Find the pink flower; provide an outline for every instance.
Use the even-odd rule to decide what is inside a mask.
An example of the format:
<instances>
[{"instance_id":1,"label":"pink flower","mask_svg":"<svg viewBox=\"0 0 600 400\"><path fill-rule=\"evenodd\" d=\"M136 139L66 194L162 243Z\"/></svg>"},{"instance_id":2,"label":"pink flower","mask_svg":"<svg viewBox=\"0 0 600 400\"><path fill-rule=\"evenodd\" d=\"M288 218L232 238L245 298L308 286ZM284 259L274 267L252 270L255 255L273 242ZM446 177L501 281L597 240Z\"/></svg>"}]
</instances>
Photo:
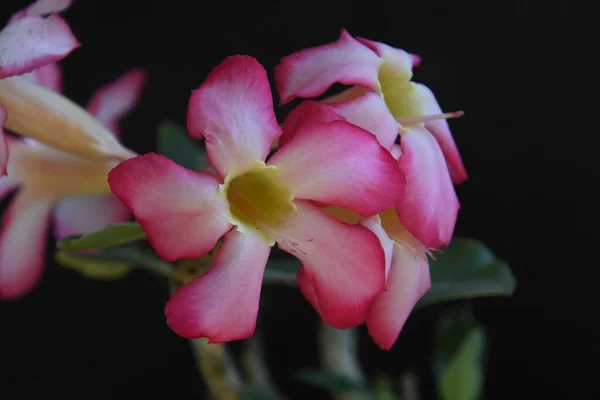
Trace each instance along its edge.
<instances>
[{"instance_id":1,"label":"pink flower","mask_svg":"<svg viewBox=\"0 0 600 400\"><path fill-rule=\"evenodd\" d=\"M13 15L8 23L0 32L0 79L23 74L66 57L69 53L80 45L67 24L57 13L63 11L70 6L71 0L38 0L25 9Z\"/></svg>"},{"instance_id":2,"label":"pink flower","mask_svg":"<svg viewBox=\"0 0 600 400\"><path fill-rule=\"evenodd\" d=\"M55 220L55 237L59 239L67 235L85 233L100 229L108 224L130 219L129 210L110 192L107 182L108 172L120 161L116 159L96 160L82 157L47 146L30 138L9 137L7 141L10 152L7 168L7 176L0 177L0 198L5 197L12 189L19 188L2 220L0 231L0 299L5 300L15 299L29 293L41 279L49 217ZM116 131L118 119L131 110L138 100L145 78L145 71L134 69L112 83L98 90L91 99L87 108L100 122ZM49 64L26 75L22 78L54 90L61 90L61 72L56 64ZM0 111L0 122L6 117Z\"/></svg>"},{"instance_id":3,"label":"pink flower","mask_svg":"<svg viewBox=\"0 0 600 400\"><path fill-rule=\"evenodd\" d=\"M385 148L391 151L398 135L401 136L398 166L406 174L406 189L396 206L403 225L427 247L438 248L448 243L451 239L459 207L459 203L452 184L462 182L468 178L445 118L456 117L462 113L441 114L441 110L432 92L424 85L412 82L412 68L420 59L403 51L378 42L362 39L355 39L343 30L338 41L309 49L305 49L283 58L275 70L275 78L282 103L286 103L297 97L313 97L321 95L336 82L352 86L340 94L330 97L321 103L325 108L319 112L333 114L374 134ZM315 105L306 105L314 110L295 109L293 119L303 119L303 115L314 111ZM285 143L289 136L284 124L284 132L281 142Z\"/></svg>"},{"instance_id":4,"label":"pink flower","mask_svg":"<svg viewBox=\"0 0 600 400\"><path fill-rule=\"evenodd\" d=\"M386 270L386 289L376 296L367 314L366 323L370 334L376 343L383 349L389 350L395 342L414 306L431 286L427 256L428 249L401 224L396 208L391 208L374 217L366 218L349 209L336 206L321 209L327 214L345 223L363 225L376 234L385 252ZM283 141L292 141L296 130L300 129L306 124L344 120L346 119L333 111L336 109L309 99L302 103L288 115L283 124ZM314 287L304 268L298 271L297 280L303 294L321 315L321 307L315 295ZM399 145L393 145L390 151L395 158L400 157L401 150ZM350 118L356 114L349 114Z\"/></svg>"},{"instance_id":5,"label":"pink flower","mask_svg":"<svg viewBox=\"0 0 600 400\"><path fill-rule=\"evenodd\" d=\"M22 74L65 57L69 52L80 45L65 22L55 13L66 9L70 4L70 0L38 0L27 8L13 15L10 21L0 32L0 79ZM6 111L0 104L0 176L5 175L8 155L4 133L2 129L7 119ZM51 17L45 18L41 16L52 13Z\"/></svg>"},{"instance_id":6,"label":"pink flower","mask_svg":"<svg viewBox=\"0 0 600 400\"><path fill-rule=\"evenodd\" d=\"M364 226L345 224L323 213L314 203L344 206L366 216L373 215L392 206L402 190L403 177L391 155L366 131L343 121L307 123L294 134L294 138L279 149L265 162L272 144L281 134L273 109L272 97L266 72L253 57L233 56L226 59L212 71L205 82L191 96L188 112L188 131L194 138L205 138L208 157L216 175L190 171L161 156L152 153L124 161L109 174L110 189L132 210L159 256L169 261L204 256L224 234L224 242L207 273L179 289L168 302L165 312L169 326L179 335L190 338L208 337L211 342L225 342L249 337L254 332L264 269L272 246L277 243L280 248L298 257L302 261L306 277L311 281L324 321L337 328L348 328L362 323L375 296L383 290L385 282L384 253L377 237Z\"/></svg>"},{"instance_id":7,"label":"pink flower","mask_svg":"<svg viewBox=\"0 0 600 400\"><path fill-rule=\"evenodd\" d=\"M0 107L2 107L2 125L15 133L32 138L58 149L89 158L102 159L122 159L130 157L134 154L122 147L116 138L95 118L79 106L55 92L46 90L42 85L58 92L60 82L54 78L56 74L54 62L63 58L80 45L65 22L57 13L70 6L71 0L38 0L25 9L13 15L9 22L0 33ZM4 174L8 156L3 133L0 142L0 176ZM37 85L31 82L34 75Z\"/></svg>"}]
</instances>

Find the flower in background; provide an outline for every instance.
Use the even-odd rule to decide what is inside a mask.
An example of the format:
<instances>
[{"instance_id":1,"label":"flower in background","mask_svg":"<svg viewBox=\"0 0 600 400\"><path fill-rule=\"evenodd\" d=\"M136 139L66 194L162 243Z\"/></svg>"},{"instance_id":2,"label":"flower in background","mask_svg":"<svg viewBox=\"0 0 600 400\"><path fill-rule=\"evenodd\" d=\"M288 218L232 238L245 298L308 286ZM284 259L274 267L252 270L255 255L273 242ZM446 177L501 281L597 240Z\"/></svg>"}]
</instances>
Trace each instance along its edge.
<instances>
[{"instance_id":1,"label":"flower in background","mask_svg":"<svg viewBox=\"0 0 600 400\"><path fill-rule=\"evenodd\" d=\"M55 148L86 157L98 159L125 159L135 154L120 145L117 139L96 119L85 110L66 98L42 86L57 90L52 84L59 84L54 79L56 72L52 63L65 57L80 45L67 24L57 13L66 9L71 4L70 0L38 0L25 9L13 15L8 23L0 32L0 105L2 111L4 127L15 133L36 139ZM4 140L0 140L0 172L4 173L7 160L6 144ZM34 80L37 84L31 82L31 76L35 76Z\"/></svg>"},{"instance_id":2,"label":"flower in background","mask_svg":"<svg viewBox=\"0 0 600 400\"><path fill-rule=\"evenodd\" d=\"M396 209L392 207L375 216L366 219L352 210L337 206L328 206L321 210L327 214L348 224L361 224L376 234L385 252L386 270L386 289L376 296L367 314L366 323L370 335L381 348L389 350L395 342L406 321L415 305L431 286L427 256L429 252L425 245L413 236L401 223ZM292 110L284 122L282 138L287 142L293 140L296 131L300 129L306 124L344 120L347 119L334 112L335 108L308 99ZM321 310L313 284L302 267L297 274L297 281L303 294L321 315ZM400 146L392 145L391 154L397 159L400 154ZM350 113L350 118L357 115ZM356 110L359 115L362 111Z\"/></svg>"},{"instance_id":3,"label":"flower in background","mask_svg":"<svg viewBox=\"0 0 600 400\"><path fill-rule=\"evenodd\" d=\"M419 58L385 44L360 38L356 39L344 30L336 42L299 51L283 58L275 70L275 78L282 105L298 97L308 98L321 95L336 82L352 86L339 94L322 101L327 110L319 112L334 114L373 133L384 147L394 152L398 159L398 166L406 175L406 189L395 205L402 224L421 242L429 248L438 248L449 243L453 233L459 206L453 184L463 182L467 177L461 158L453 139L446 118L462 116L462 112L443 114L434 95L426 86L412 81L412 67L420 62ZM280 143L284 143L289 139L285 129ZM399 133L401 137L399 147L394 145ZM290 120L289 125L293 126L298 121Z\"/></svg>"},{"instance_id":4,"label":"flower in background","mask_svg":"<svg viewBox=\"0 0 600 400\"><path fill-rule=\"evenodd\" d=\"M254 332L264 269L273 244L302 260L305 275L311 282L324 322L342 330L363 323L373 299L385 288L385 256L378 238L364 226L346 224L322 212L314 203L343 206L365 216L376 214L391 207L402 191L403 176L392 156L367 131L343 121L307 124L294 133L294 138L279 149L265 162L272 144L281 134L273 109L272 96L266 71L253 57L232 55L217 66L190 99L187 126L192 137L205 139L208 157L216 175L191 171L164 157L151 153L124 161L109 174L109 183L114 193L130 208L147 235L152 246L162 258L169 261L200 257L208 253L224 234L224 242L208 272L176 291L165 308L168 324L179 335L190 338L208 337L211 342L225 342L249 337Z\"/></svg>"},{"instance_id":5,"label":"flower in background","mask_svg":"<svg viewBox=\"0 0 600 400\"><path fill-rule=\"evenodd\" d=\"M100 229L108 224L130 219L129 210L110 192L107 182L108 172L118 163L119 159L91 159L54 148L27 137L6 137L10 154L7 167L7 175L0 178L0 199L14 189L18 189L3 218L0 230L0 299L6 300L20 297L31 291L41 278L44 264L46 237L51 214L55 223L55 235L58 239L71 234L82 234ZM101 123L118 134L118 120L133 108L138 101L147 74L142 69L133 69L112 83L98 90L92 97L88 105L88 110ZM41 85L53 90L61 90L61 72L57 64L50 64L25 75L21 78L34 86ZM6 115L0 112L0 123Z\"/></svg>"}]
</instances>

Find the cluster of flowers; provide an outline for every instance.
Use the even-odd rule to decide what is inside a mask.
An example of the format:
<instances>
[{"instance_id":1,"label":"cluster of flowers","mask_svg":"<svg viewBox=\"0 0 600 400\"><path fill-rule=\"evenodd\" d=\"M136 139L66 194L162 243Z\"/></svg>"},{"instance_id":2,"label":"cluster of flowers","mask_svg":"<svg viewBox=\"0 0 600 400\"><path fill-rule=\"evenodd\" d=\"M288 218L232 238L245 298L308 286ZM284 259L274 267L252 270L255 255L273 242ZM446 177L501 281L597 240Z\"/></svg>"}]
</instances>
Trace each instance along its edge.
<instances>
[{"instance_id":1,"label":"cluster of flowers","mask_svg":"<svg viewBox=\"0 0 600 400\"><path fill-rule=\"evenodd\" d=\"M16 298L31 290L40 277L48 216L53 208L57 237L89 232L134 215L159 256L168 261L205 256L224 238L208 272L179 289L170 299L165 310L168 325L182 337L207 337L213 343L247 338L254 332L265 265L274 244L303 262L296 278L301 291L327 324L342 330L366 323L371 336L382 349L391 348L413 307L431 285L427 254L450 243L460 203L452 186L468 178L446 120L462 113L443 113L429 88L412 80L412 69L420 63L419 57L378 42L353 37L344 30L337 41L285 56L273 71L281 105L302 98L280 126L275 116L272 93L265 69L253 57L237 55L226 58L190 96L186 127L192 138L204 139L211 166L207 171L191 171L154 152L139 156L116 141L117 120L136 105L146 74L136 69L94 94L87 112L60 95L60 71L55 63L79 45L65 22L56 13L70 5L68 0L39 0L13 17L0 35L0 123L21 137L6 136L0 157L7 174L0 179L0 193L4 195L17 186L21 188L3 219L0 235L0 299ZM317 101L337 82L349 87L345 91Z\"/></svg>"}]
</instances>

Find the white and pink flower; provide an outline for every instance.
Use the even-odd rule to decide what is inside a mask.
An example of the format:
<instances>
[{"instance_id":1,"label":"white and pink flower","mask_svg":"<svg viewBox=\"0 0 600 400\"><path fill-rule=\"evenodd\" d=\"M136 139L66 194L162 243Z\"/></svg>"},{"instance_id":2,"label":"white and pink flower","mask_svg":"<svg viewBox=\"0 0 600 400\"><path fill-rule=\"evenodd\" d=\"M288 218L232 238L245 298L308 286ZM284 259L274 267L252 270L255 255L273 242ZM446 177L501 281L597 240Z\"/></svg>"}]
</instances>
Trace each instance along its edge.
<instances>
[{"instance_id":1,"label":"white and pink flower","mask_svg":"<svg viewBox=\"0 0 600 400\"><path fill-rule=\"evenodd\" d=\"M0 199L16 188L16 194L3 217L0 229L0 299L7 300L19 298L34 289L42 277L45 255L45 246L50 219L54 220L55 228L54 233L57 240L72 234L82 234L98 230L109 224L128 220L131 216L130 212L110 191L107 181L108 172L121 160L108 158L101 160L87 158L48 146L28 137L7 137L9 156L6 176L0 177ZM89 112L101 123L118 135L118 121L136 105L145 81L146 73L140 69L133 69L115 81L98 90L92 97L88 105ZM50 64L23 75L20 79L26 80L31 86L46 86L47 90L61 90L62 74L57 64ZM0 123L7 117L0 107Z\"/></svg>"},{"instance_id":2,"label":"white and pink flower","mask_svg":"<svg viewBox=\"0 0 600 400\"><path fill-rule=\"evenodd\" d=\"M376 235L364 226L346 224L322 212L316 204L334 205L347 208L367 217L391 208L403 190L404 177L390 153L367 131L344 121L317 122L304 125L294 133L294 137L267 159L272 143L280 137L281 131L274 114L272 95L265 70L253 57L232 55L217 66L190 99L187 126L192 137L205 139L208 156L215 174L190 171L164 157L151 153L124 161L109 173L109 183L114 193L130 208L159 255L167 261L204 256L224 235L224 242L207 273L181 288L172 296L165 309L168 324L179 335L190 338L207 337L212 343L248 338L254 332L264 269L272 247L276 242L280 248L303 261L304 276L310 281L324 321L340 330L364 323L373 300L385 288L385 254Z\"/></svg>"},{"instance_id":3,"label":"white and pink flower","mask_svg":"<svg viewBox=\"0 0 600 400\"><path fill-rule=\"evenodd\" d=\"M459 207L453 184L463 182L467 177L461 158L453 139L446 119L463 114L457 113L442 114L440 107L432 92L426 86L412 81L412 67L420 62L420 58L385 44L360 38L356 39L343 29L339 39L335 42L299 51L283 58L275 70L275 78L282 105L297 97L308 98L322 95L336 82L352 86L341 93L326 99L320 103L325 108L318 112L334 114L373 133L384 147L393 152L398 157L398 166L406 175L406 188L396 205L401 222L417 239L430 248L438 248L449 243L453 233ZM298 109L292 119L302 118L307 111ZM394 145L399 133L401 137L399 147ZM284 133L282 143L287 140L288 134ZM288 122L292 126L297 122Z\"/></svg>"}]
</instances>

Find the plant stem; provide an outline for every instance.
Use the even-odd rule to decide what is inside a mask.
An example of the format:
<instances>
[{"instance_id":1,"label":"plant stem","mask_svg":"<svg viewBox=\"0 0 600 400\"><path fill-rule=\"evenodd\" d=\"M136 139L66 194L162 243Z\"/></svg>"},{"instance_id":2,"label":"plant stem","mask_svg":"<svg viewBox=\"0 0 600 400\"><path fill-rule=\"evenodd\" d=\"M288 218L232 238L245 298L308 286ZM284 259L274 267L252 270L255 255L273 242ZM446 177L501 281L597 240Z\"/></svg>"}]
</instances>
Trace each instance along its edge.
<instances>
[{"instance_id":1,"label":"plant stem","mask_svg":"<svg viewBox=\"0 0 600 400\"><path fill-rule=\"evenodd\" d=\"M358 358L358 337L356 328L344 330L338 330L328 325L322 324L319 333L319 338L321 361L324 367L328 370L344 376L356 382L367 383L367 378L363 371ZM363 400L368 397L355 393L345 393L343 394L334 394L335 400Z\"/></svg>"},{"instance_id":2,"label":"plant stem","mask_svg":"<svg viewBox=\"0 0 600 400\"><path fill-rule=\"evenodd\" d=\"M210 392L211 397L216 400L239 400L241 396L241 390L243 383L240 374L224 344L216 343L209 343L207 338L199 338L197 339L189 339L197 365L198 370L205 382ZM184 270L179 273L174 273L173 277L170 281L170 291L172 295L178 288L187 283L194 277L195 273L186 274ZM200 260L195 266L197 271L199 272L205 269L205 260ZM189 269L191 265L189 263L179 263L175 265L175 269Z\"/></svg>"}]
</instances>

